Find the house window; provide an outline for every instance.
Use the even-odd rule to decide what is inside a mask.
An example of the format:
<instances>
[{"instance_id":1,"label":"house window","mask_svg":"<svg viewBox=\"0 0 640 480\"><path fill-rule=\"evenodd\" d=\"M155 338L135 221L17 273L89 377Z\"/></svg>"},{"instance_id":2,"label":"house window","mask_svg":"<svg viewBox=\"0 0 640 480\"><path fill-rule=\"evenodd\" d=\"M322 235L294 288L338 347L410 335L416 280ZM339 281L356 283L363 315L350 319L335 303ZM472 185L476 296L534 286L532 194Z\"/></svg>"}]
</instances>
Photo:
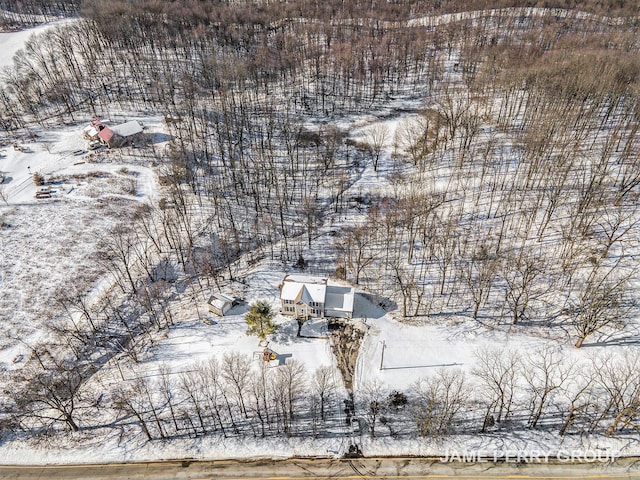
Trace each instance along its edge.
<instances>
[{"instance_id":1,"label":"house window","mask_svg":"<svg viewBox=\"0 0 640 480\"><path fill-rule=\"evenodd\" d=\"M321 313L320 312L319 310L314 308L313 310L312 308L312 315L317 316Z\"/></svg>"},{"instance_id":2,"label":"house window","mask_svg":"<svg viewBox=\"0 0 640 480\"><path fill-rule=\"evenodd\" d=\"M284 302L285 305L289 304L293 304L293 300L289 300L285 299Z\"/></svg>"},{"instance_id":3,"label":"house window","mask_svg":"<svg viewBox=\"0 0 640 480\"><path fill-rule=\"evenodd\" d=\"M318 302L311 302L311 307L320 307L321 304Z\"/></svg>"},{"instance_id":4,"label":"house window","mask_svg":"<svg viewBox=\"0 0 640 480\"><path fill-rule=\"evenodd\" d=\"M293 307L288 307L288 306L284 308L285 312L294 312L295 310L295 308Z\"/></svg>"}]
</instances>

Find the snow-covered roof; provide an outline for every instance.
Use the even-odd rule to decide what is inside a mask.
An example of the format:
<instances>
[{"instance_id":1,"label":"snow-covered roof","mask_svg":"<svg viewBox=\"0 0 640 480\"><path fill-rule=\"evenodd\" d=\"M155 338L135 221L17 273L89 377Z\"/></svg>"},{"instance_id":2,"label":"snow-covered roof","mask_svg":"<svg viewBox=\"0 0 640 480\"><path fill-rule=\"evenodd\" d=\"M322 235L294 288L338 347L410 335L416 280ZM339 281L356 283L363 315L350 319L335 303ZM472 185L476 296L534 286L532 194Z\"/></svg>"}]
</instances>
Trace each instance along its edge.
<instances>
[{"instance_id":1,"label":"snow-covered roof","mask_svg":"<svg viewBox=\"0 0 640 480\"><path fill-rule=\"evenodd\" d=\"M126 138L127 137L135 135L141 133L143 129L142 125L137 121L131 121L122 124L111 127L111 130L116 134Z\"/></svg>"},{"instance_id":2,"label":"snow-covered roof","mask_svg":"<svg viewBox=\"0 0 640 480\"><path fill-rule=\"evenodd\" d=\"M302 283L290 281L284 281L281 292L281 299L294 301L296 302L301 301L306 304L310 304L312 302L324 303L326 285L315 283Z\"/></svg>"},{"instance_id":3,"label":"snow-covered roof","mask_svg":"<svg viewBox=\"0 0 640 480\"><path fill-rule=\"evenodd\" d=\"M327 279L322 277L318 277L308 276L302 275L290 274L285 276L284 282L294 282L306 284L327 284Z\"/></svg>"},{"instance_id":4,"label":"snow-covered roof","mask_svg":"<svg viewBox=\"0 0 640 480\"><path fill-rule=\"evenodd\" d=\"M97 129L92 125L87 125L89 126L85 127L83 131L89 136L91 137L95 137L99 133Z\"/></svg>"},{"instance_id":5,"label":"snow-covered roof","mask_svg":"<svg viewBox=\"0 0 640 480\"><path fill-rule=\"evenodd\" d=\"M295 282L284 282L281 292L281 299L286 300L297 300L303 285L299 283Z\"/></svg>"},{"instance_id":6,"label":"snow-covered roof","mask_svg":"<svg viewBox=\"0 0 640 480\"><path fill-rule=\"evenodd\" d=\"M221 293L217 293L212 295L209 299L208 303L216 308L223 309L224 306L233 304L234 298Z\"/></svg>"},{"instance_id":7,"label":"snow-covered roof","mask_svg":"<svg viewBox=\"0 0 640 480\"><path fill-rule=\"evenodd\" d=\"M350 287L336 286L327 286L326 289L325 304L325 308L329 310L353 312L354 298L354 289Z\"/></svg>"},{"instance_id":8,"label":"snow-covered roof","mask_svg":"<svg viewBox=\"0 0 640 480\"><path fill-rule=\"evenodd\" d=\"M281 292L281 299L309 304L313 302L323 303L325 308L337 311L353 312L355 290L351 287L335 285L327 286L327 278L298 275L287 275L283 282Z\"/></svg>"},{"instance_id":9,"label":"snow-covered roof","mask_svg":"<svg viewBox=\"0 0 640 480\"><path fill-rule=\"evenodd\" d=\"M325 299L327 278L298 275L287 275L283 281L281 292L281 299L304 303L308 305L312 302L324 303Z\"/></svg>"},{"instance_id":10,"label":"snow-covered roof","mask_svg":"<svg viewBox=\"0 0 640 480\"><path fill-rule=\"evenodd\" d=\"M304 284L300 300L308 305L312 302L325 303L326 285L322 284Z\"/></svg>"}]
</instances>

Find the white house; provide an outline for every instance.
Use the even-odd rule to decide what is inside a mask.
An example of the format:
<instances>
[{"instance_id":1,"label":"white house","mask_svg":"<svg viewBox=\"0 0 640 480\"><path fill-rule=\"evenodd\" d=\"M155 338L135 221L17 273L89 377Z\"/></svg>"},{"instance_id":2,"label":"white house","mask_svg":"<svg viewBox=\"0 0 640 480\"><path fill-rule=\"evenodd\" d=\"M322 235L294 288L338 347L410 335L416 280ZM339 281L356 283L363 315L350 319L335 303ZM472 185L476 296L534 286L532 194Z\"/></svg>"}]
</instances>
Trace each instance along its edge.
<instances>
[{"instance_id":1,"label":"white house","mask_svg":"<svg viewBox=\"0 0 640 480\"><path fill-rule=\"evenodd\" d=\"M326 278L312 277L297 275L286 275L280 286L281 314L301 319L330 317L345 318L351 318L353 314L354 298L355 293L352 287L330 284Z\"/></svg>"}]
</instances>

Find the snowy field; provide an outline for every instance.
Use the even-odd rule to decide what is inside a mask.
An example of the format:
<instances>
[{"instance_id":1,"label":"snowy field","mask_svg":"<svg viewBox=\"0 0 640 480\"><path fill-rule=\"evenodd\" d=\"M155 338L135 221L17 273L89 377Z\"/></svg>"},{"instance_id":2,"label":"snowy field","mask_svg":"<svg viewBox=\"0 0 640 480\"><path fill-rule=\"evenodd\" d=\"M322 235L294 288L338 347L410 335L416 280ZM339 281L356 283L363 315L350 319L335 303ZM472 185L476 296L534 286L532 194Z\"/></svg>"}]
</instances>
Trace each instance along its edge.
<instances>
[{"instance_id":1,"label":"snowy field","mask_svg":"<svg viewBox=\"0 0 640 480\"><path fill-rule=\"evenodd\" d=\"M167 191L160 181L161 169L156 160L164 154L168 138L161 116L122 115L112 118L112 123L133 119L142 122L151 144L143 149L127 148L117 152L104 149L90 150L81 133L88 120L33 134L19 143L2 145L0 153L0 372L17 371L26 364L32 347L42 339L48 319L63 314L58 300L62 290L97 302L104 292L117 290L97 258L98 241L116 226L130 221L141 208L158 206ZM448 438L394 437L371 438L363 431L355 433L343 426L335 438L256 438L251 436L222 438L218 435L147 442L136 430L82 430L51 441L16 438L0 445L1 462L18 464L126 461L176 458L219 459L226 458L343 455L355 436L366 455L437 455L445 451L475 451L490 455L497 451L551 451L585 449L639 456L640 439L633 435L616 437L558 436L555 432L530 430L512 435L492 434L459 434ZM526 353L540 350L551 344L556 355L581 367L601 353L597 335L593 347L576 350L569 341L517 330L491 328L464 316L436 316L432 322L401 323L397 304L387 311L369 302L364 291L357 294L353 322L365 331L356 364L354 379L355 396L375 384L386 394L404 390L442 371L461 371L470 378L477 368L477 352L489 349ZM252 264L239 260L236 281L229 280L222 286L242 301L222 318L207 312L206 300L215 287L181 291L167 300L173 315L173 324L154 339L137 363L120 354L103 363L84 387L99 398L91 409L91 421L98 426L111 418L99 409L102 396L142 379L152 379L167 371L176 378L213 359L220 362L233 353L251 358L253 370L263 366L262 351L267 344L246 334L245 316L252 301L267 300L277 313L280 307L278 286L288 271L284 264L265 260ZM340 125L354 142L370 144L377 152L377 165L367 164L345 196L392 195L397 187L392 178L398 173L395 156L403 152L398 137L418 116L412 112L389 118L362 118ZM297 321L276 314L277 333L268 338L268 346L278 357L267 365L272 373L294 360L303 366L308 378L321 367L330 367L339 378L337 362L333 354L326 320L308 321L297 338ZM334 252L322 246L334 228L361 223L363 216L356 211L322 227L306 257L314 265L329 265ZM21 32L0 33L0 66L8 66L29 35L50 27L46 25ZM51 189L47 198L36 198L40 187L34 183L34 175L42 175ZM336 398L346 398L348 393L339 379L334 392ZM343 404L337 400L332 403L333 415L341 420ZM638 346L618 346L615 352L637 354ZM405 113L423 107L414 101L403 104ZM624 334L637 335L637 318L627 328ZM447 16L443 22L456 20Z\"/></svg>"},{"instance_id":2,"label":"snowy field","mask_svg":"<svg viewBox=\"0 0 640 480\"><path fill-rule=\"evenodd\" d=\"M3 320L0 363L4 369L16 369L28 356L28 345L36 345L46 320L44 312L55 315L62 309L57 302L61 290L70 295L87 293L96 287L104 273L97 260L95 250L104 233L133 215L141 204L152 204L157 201L157 175L147 162L136 159L135 152L124 163L105 150L89 151L82 135L83 123L54 131L38 133L22 142L0 148L0 191L3 199L0 203L0 285L3 294L0 300L0 316ZM34 184L34 175L42 175L46 182L47 198L36 198L36 193L43 188ZM161 127L157 118L144 118L150 136Z\"/></svg>"},{"instance_id":3,"label":"snowy field","mask_svg":"<svg viewBox=\"0 0 640 480\"><path fill-rule=\"evenodd\" d=\"M56 25L61 25L71 20L65 19L45 24L35 27L14 32L0 32L0 51L2 52L0 55L0 70L5 67L9 66L13 64L14 56L19 50L23 48L25 41L29 39L32 35L40 33Z\"/></svg>"}]
</instances>

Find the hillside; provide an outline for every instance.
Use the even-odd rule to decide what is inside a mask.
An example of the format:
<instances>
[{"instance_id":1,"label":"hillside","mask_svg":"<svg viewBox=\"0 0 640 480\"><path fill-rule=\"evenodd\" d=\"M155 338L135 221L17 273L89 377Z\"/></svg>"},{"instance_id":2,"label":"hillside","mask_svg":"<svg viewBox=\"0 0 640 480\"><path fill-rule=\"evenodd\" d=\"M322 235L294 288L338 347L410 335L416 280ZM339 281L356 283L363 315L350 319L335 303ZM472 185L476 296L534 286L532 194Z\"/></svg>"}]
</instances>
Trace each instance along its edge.
<instances>
[{"instance_id":1,"label":"hillside","mask_svg":"<svg viewBox=\"0 0 640 480\"><path fill-rule=\"evenodd\" d=\"M438 455L445 451L504 452L601 452L608 456L639 455L640 323L637 298L640 212L638 17L632 6L498 5L491 9L470 2L463 11L444 1L440 9L400 1L377 8L355 2L221 3L132 1L65 3L67 19L52 21L50 11L28 2L10 21L31 29L0 33L0 86L0 363L5 387L0 395L0 453L11 462L72 461L310 455ZM301 325L281 312L279 284L288 272L320 277L357 288L351 320L313 319ZM271 304L277 330L263 341L247 334L246 313L258 299ZM142 134L118 147L87 131L89 122L119 133L118 125L139 123ZM224 318L207 311L207 299L217 291L235 296L237 304ZM262 353L267 344L278 359L266 362Z\"/></svg>"}]
</instances>

